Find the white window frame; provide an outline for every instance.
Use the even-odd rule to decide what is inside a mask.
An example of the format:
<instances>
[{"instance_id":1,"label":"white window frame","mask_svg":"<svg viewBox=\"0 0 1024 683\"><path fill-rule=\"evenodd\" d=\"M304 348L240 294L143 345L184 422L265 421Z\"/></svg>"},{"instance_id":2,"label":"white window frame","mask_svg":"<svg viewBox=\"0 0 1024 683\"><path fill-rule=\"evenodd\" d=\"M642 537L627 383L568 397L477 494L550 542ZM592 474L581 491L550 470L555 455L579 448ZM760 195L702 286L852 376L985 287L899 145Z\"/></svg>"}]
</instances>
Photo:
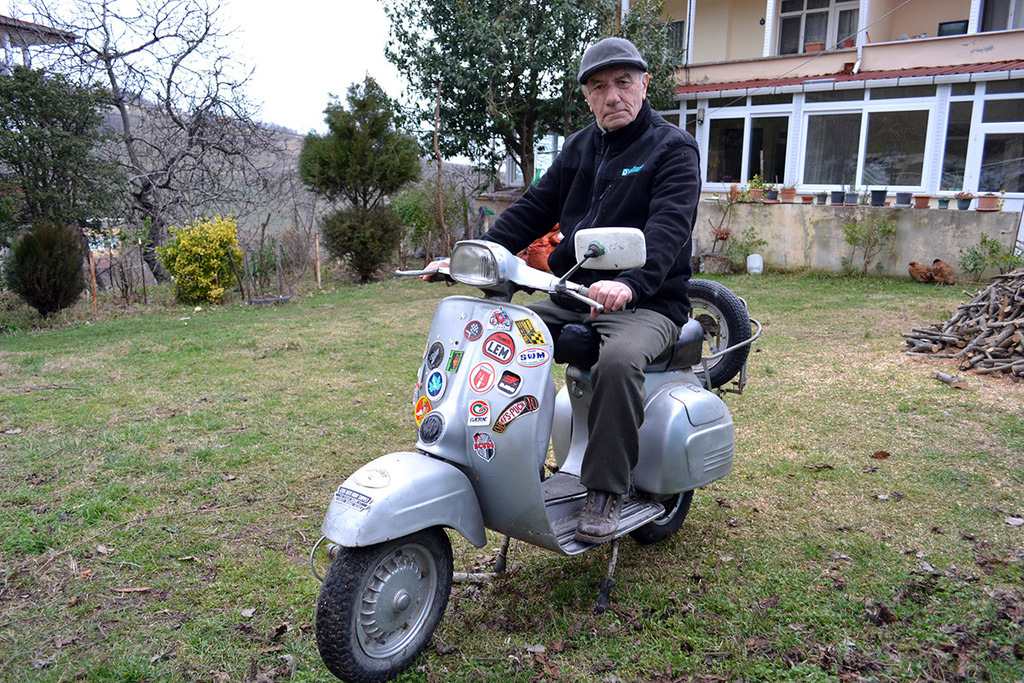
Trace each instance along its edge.
<instances>
[{"instance_id":1,"label":"white window frame","mask_svg":"<svg viewBox=\"0 0 1024 683\"><path fill-rule=\"evenodd\" d=\"M827 14L825 38L825 47L829 48L836 45L844 36L838 36L838 28L839 16L841 12L851 10L858 10L857 28L859 29L861 10L859 0L829 0L829 7L809 10L803 8L799 11L782 13L780 1L776 24L777 28L776 45L776 54L781 55L781 34L783 20L800 17L800 37L797 54L803 53L803 46L808 42L806 38L806 18L808 14Z\"/></svg>"}]
</instances>

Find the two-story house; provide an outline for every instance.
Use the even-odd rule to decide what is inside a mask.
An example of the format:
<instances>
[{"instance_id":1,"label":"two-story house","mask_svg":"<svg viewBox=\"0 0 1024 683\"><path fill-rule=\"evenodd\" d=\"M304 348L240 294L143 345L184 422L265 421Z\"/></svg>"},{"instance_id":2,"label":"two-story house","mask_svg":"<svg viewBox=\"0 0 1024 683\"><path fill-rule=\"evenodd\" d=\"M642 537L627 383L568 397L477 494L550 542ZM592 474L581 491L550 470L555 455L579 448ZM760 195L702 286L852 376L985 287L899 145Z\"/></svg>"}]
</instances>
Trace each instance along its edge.
<instances>
[{"instance_id":1,"label":"two-story house","mask_svg":"<svg viewBox=\"0 0 1024 683\"><path fill-rule=\"evenodd\" d=\"M1024 0L666 0L664 10L672 24L674 42L686 55L678 73L679 112L666 112L694 135L700 144L706 190L721 192L758 174L767 182L795 186L804 193L848 187L908 191L950 196L961 190L974 192L1005 191L1006 208L1019 210L1024 196Z\"/></svg>"}]
</instances>

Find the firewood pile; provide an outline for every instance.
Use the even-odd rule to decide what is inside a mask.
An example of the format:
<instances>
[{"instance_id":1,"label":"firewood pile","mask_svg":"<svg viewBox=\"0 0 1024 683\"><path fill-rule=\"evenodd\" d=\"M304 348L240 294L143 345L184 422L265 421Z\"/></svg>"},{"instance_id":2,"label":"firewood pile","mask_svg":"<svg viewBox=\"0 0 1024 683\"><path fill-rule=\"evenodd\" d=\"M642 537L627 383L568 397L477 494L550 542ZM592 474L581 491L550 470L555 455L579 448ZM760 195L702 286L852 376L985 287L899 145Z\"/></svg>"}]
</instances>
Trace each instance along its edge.
<instances>
[{"instance_id":1,"label":"firewood pile","mask_svg":"<svg viewBox=\"0 0 1024 683\"><path fill-rule=\"evenodd\" d=\"M940 358L960 359L960 370L972 370L976 374L1002 373L1016 381L1024 378L1024 270L997 276L993 283L979 293L968 303L960 305L950 319L942 323L934 323L926 328L914 328L911 332L903 334L909 355L924 355Z\"/></svg>"}]
</instances>

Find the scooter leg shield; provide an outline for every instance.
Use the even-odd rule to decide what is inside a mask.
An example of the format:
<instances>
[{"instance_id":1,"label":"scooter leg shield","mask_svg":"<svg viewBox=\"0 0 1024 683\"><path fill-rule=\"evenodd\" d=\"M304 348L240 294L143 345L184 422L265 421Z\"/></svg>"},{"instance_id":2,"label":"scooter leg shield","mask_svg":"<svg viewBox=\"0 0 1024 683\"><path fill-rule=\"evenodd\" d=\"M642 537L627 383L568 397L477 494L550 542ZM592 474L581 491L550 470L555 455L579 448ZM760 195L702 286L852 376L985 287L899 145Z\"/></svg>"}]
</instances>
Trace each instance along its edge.
<instances>
[{"instance_id":1,"label":"scooter leg shield","mask_svg":"<svg viewBox=\"0 0 1024 683\"><path fill-rule=\"evenodd\" d=\"M486 533L481 511L473 487L464 473L452 465L419 452L396 452L378 458L366 464L346 479L333 495L322 526L322 533L331 542L348 547L369 546L434 526L446 526L455 529L477 548L486 544Z\"/></svg>"}]
</instances>

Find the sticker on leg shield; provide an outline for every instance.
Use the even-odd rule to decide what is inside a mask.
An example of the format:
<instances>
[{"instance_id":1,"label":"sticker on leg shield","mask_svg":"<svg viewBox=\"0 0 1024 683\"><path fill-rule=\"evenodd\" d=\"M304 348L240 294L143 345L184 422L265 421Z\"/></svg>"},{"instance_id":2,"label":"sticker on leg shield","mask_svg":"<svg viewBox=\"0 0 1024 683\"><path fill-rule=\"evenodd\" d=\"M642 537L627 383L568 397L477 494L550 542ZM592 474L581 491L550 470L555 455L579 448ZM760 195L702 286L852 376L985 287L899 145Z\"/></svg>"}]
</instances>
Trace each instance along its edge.
<instances>
[{"instance_id":1,"label":"sticker on leg shield","mask_svg":"<svg viewBox=\"0 0 1024 683\"><path fill-rule=\"evenodd\" d=\"M445 386L445 376L443 372L436 370L429 375L425 386L427 394L431 399L436 399L444 392Z\"/></svg>"},{"instance_id":2,"label":"sticker on leg shield","mask_svg":"<svg viewBox=\"0 0 1024 683\"><path fill-rule=\"evenodd\" d=\"M469 379L472 390L477 393L485 393L493 387L496 380L496 375L494 367L489 363L484 362L478 364L471 370Z\"/></svg>"},{"instance_id":3,"label":"sticker on leg shield","mask_svg":"<svg viewBox=\"0 0 1024 683\"><path fill-rule=\"evenodd\" d=\"M441 363L444 357L444 345L440 342L435 342L429 349L426 357L427 365L431 370L436 369Z\"/></svg>"},{"instance_id":4,"label":"sticker on leg shield","mask_svg":"<svg viewBox=\"0 0 1024 683\"><path fill-rule=\"evenodd\" d=\"M528 395L523 397L507 406L498 416L492 429L496 433L504 433L512 422L525 415L535 412L539 409L539 402L536 397Z\"/></svg>"},{"instance_id":5,"label":"sticker on leg shield","mask_svg":"<svg viewBox=\"0 0 1024 683\"><path fill-rule=\"evenodd\" d=\"M510 316L506 313L502 307L498 307L491 315L488 322L490 328L499 330L510 331L512 327L512 321Z\"/></svg>"},{"instance_id":6,"label":"sticker on leg shield","mask_svg":"<svg viewBox=\"0 0 1024 683\"><path fill-rule=\"evenodd\" d=\"M511 336L504 332L496 332L488 337L484 343L483 352L485 355L502 364L507 364L512 361L515 350L514 342Z\"/></svg>"},{"instance_id":7,"label":"sticker on leg shield","mask_svg":"<svg viewBox=\"0 0 1024 683\"><path fill-rule=\"evenodd\" d=\"M464 352L460 350L456 351L454 350L450 352L445 371L454 373L457 372L461 364Z\"/></svg>"},{"instance_id":8,"label":"sticker on leg shield","mask_svg":"<svg viewBox=\"0 0 1024 683\"><path fill-rule=\"evenodd\" d=\"M478 432L473 435L473 450L476 455L488 462L492 459L495 453L495 445L489 434L482 432Z\"/></svg>"},{"instance_id":9,"label":"sticker on leg shield","mask_svg":"<svg viewBox=\"0 0 1024 683\"><path fill-rule=\"evenodd\" d=\"M516 320L515 324L525 343L529 345L538 345L545 344L545 338L542 332L535 327L531 319L527 318L526 319Z\"/></svg>"},{"instance_id":10,"label":"sticker on leg shield","mask_svg":"<svg viewBox=\"0 0 1024 683\"><path fill-rule=\"evenodd\" d=\"M476 320L472 320L464 327L464 337L469 341L475 341L481 337L483 332L483 324Z\"/></svg>"},{"instance_id":11,"label":"sticker on leg shield","mask_svg":"<svg viewBox=\"0 0 1024 683\"><path fill-rule=\"evenodd\" d=\"M425 416L431 411L432 407L429 399L425 395L416 402L414 417L418 427L421 424Z\"/></svg>"},{"instance_id":12,"label":"sticker on leg shield","mask_svg":"<svg viewBox=\"0 0 1024 683\"><path fill-rule=\"evenodd\" d=\"M490 414L489 405L486 401L478 400L470 403L469 409L468 426L488 426L490 423Z\"/></svg>"}]
</instances>

